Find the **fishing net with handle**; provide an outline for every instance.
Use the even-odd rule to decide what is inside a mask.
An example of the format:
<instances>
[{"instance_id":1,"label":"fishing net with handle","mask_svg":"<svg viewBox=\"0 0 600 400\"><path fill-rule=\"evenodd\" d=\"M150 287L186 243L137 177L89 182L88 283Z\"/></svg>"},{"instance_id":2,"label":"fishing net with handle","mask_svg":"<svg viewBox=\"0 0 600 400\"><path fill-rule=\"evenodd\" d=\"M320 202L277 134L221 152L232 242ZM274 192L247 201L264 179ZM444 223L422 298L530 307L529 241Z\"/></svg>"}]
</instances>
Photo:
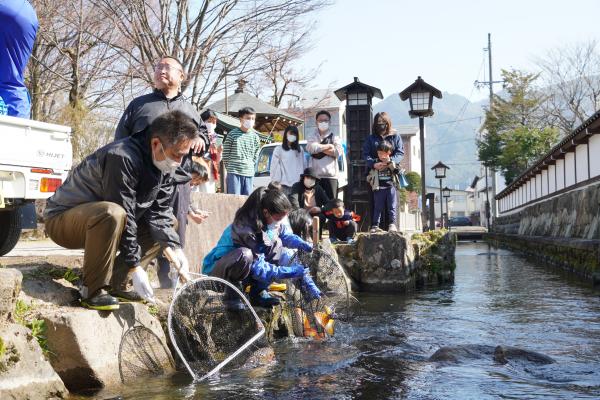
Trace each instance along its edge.
<instances>
[{"instance_id":1,"label":"fishing net with handle","mask_svg":"<svg viewBox=\"0 0 600 400\"><path fill-rule=\"evenodd\" d=\"M312 252L297 251L290 263L297 262L309 268L312 278L322 293L321 298L311 300L303 293L299 279L287 281L286 298L286 304L290 310L295 336L316 338L321 339L334 334L334 327L335 321L348 322L353 318L356 311L357 301L351 294L350 282L343 268L332 254L320 246L316 246Z\"/></svg>"},{"instance_id":2,"label":"fishing net with handle","mask_svg":"<svg viewBox=\"0 0 600 400\"><path fill-rule=\"evenodd\" d=\"M169 310L167 320L169 335L173 347L193 379L199 381L207 378L224 368L233 368L241 366L250 354L261 347L259 340L265 333L265 328L255 311L240 290L231 283L219 278L190 273L191 278L175 291ZM231 307L235 300L241 301L244 307Z\"/></svg>"},{"instance_id":3,"label":"fishing net with handle","mask_svg":"<svg viewBox=\"0 0 600 400\"><path fill-rule=\"evenodd\" d=\"M174 368L174 363L168 350L162 340L150 329L142 325L137 325L128 329L122 337L119 349L119 372L122 383L128 383L138 378L156 376L161 375Z\"/></svg>"}]
</instances>

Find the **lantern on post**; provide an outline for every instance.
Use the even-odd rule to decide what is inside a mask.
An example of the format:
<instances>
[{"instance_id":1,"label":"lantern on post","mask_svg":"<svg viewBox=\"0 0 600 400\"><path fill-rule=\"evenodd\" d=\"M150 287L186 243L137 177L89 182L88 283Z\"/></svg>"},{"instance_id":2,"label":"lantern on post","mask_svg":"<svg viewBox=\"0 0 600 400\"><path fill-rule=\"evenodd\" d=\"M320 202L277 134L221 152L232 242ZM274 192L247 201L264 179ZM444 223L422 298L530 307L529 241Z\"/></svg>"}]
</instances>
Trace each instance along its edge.
<instances>
[{"instance_id":1,"label":"lantern on post","mask_svg":"<svg viewBox=\"0 0 600 400\"><path fill-rule=\"evenodd\" d=\"M423 230L427 230L427 216L425 208L426 200L425 158L424 133L424 117L428 117L434 114L432 107L433 101L433 97L442 98L441 91L428 84L419 76L416 81L398 94L403 102L409 98L410 104L410 108L409 115L413 118L419 118L420 141L421 151L421 168L422 194L422 220Z\"/></svg>"},{"instance_id":2,"label":"lantern on post","mask_svg":"<svg viewBox=\"0 0 600 400\"><path fill-rule=\"evenodd\" d=\"M340 101L346 101L346 134L348 169L348 183L344 196L345 201L355 213L361 215L360 230L365 231L370 227L370 191L365 178L366 163L362 156L362 147L364 142L371 133L373 115L372 108L372 97L383 99L383 95L380 89L361 82L354 76L354 81L347 85L334 91L334 93Z\"/></svg>"},{"instance_id":3,"label":"lantern on post","mask_svg":"<svg viewBox=\"0 0 600 400\"><path fill-rule=\"evenodd\" d=\"M451 168L439 161L438 163L434 165L431 169L435 171L435 179L439 179L440 191L440 227L442 228L444 227L443 218L443 211L442 190L443 192L442 185L442 181L446 176L446 171Z\"/></svg>"},{"instance_id":4,"label":"lantern on post","mask_svg":"<svg viewBox=\"0 0 600 400\"><path fill-rule=\"evenodd\" d=\"M451 195L451 189L446 186L442 190L442 196L445 200L446 208L446 227L449 228L450 228L448 222L449 217L449 213L448 200Z\"/></svg>"}]
</instances>

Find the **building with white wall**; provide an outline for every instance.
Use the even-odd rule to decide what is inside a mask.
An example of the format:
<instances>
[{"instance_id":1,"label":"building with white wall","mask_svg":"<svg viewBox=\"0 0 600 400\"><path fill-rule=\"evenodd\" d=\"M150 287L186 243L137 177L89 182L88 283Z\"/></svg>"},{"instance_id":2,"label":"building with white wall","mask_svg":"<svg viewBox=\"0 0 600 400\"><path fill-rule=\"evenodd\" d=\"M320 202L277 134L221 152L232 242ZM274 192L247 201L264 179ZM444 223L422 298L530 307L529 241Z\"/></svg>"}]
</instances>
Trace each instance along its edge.
<instances>
[{"instance_id":1,"label":"building with white wall","mask_svg":"<svg viewBox=\"0 0 600 400\"><path fill-rule=\"evenodd\" d=\"M510 215L524 207L547 199L551 197L584 187L600 180L600 111L598 111L555 146L543 157L519 176L509 185L496 196L500 216Z\"/></svg>"}]
</instances>

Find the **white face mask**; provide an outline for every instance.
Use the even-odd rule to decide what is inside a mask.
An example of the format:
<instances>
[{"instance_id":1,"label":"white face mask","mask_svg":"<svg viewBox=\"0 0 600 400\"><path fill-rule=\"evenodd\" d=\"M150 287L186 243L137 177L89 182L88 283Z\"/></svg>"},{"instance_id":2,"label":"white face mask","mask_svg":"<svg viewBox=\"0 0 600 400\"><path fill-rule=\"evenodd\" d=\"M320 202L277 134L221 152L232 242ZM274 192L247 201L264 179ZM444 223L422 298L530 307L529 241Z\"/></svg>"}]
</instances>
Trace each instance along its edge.
<instances>
[{"instance_id":1,"label":"white face mask","mask_svg":"<svg viewBox=\"0 0 600 400\"><path fill-rule=\"evenodd\" d=\"M327 131L329 128L329 122L319 122L318 125L318 129L321 131Z\"/></svg>"},{"instance_id":2,"label":"white face mask","mask_svg":"<svg viewBox=\"0 0 600 400\"><path fill-rule=\"evenodd\" d=\"M248 130L252 128L253 128L254 124L254 120L250 119L244 119L242 123L243 128Z\"/></svg>"},{"instance_id":3,"label":"white face mask","mask_svg":"<svg viewBox=\"0 0 600 400\"><path fill-rule=\"evenodd\" d=\"M297 136L295 135L288 135L288 141L289 143L293 143L296 142L297 138Z\"/></svg>"},{"instance_id":4,"label":"white face mask","mask_svg":"<svg viewBox=\"0 0 600 400\"><path fill-rule=\"evenodd\" d=\"M267 225L267 230L274 231L280 228L281 221L273 221L272 223Z\"/></svg>"},{"instance_id":5,"label":"white face mask","mask_svg":"<svg viewBox=\"0 0 600 400\"><path fill-rule=\"evenodd\" d=\"M171 159L167 156L161 142L160 144L162 153L165 157L165 159L161 161L157 161L153 155L153 163L162 173L166 174L173 175L176 169L180 166L180 162Z\"/></svg>"},{"instance_id":6,"label":"white face mask","mask_svg":"<svg viewBox=\"0 0 600 400\"><path fill-rule=\"evenodd\" d=\"M208 122L205 122L206 128L207 126L207 130L210 136L211 135L214 133L216 126L216 124Z\"/></svg>"},{"instance_id":7,"label":"white face mask","mask_svg":"<svg viewBox=\"0 0 600 400\"><path fill-rule=\"evenodd\" d=\"M304 178L304 183L305 187L310 188L314 187L316 183L316 180L312 178Z\"/></svg>"}]
</instances>

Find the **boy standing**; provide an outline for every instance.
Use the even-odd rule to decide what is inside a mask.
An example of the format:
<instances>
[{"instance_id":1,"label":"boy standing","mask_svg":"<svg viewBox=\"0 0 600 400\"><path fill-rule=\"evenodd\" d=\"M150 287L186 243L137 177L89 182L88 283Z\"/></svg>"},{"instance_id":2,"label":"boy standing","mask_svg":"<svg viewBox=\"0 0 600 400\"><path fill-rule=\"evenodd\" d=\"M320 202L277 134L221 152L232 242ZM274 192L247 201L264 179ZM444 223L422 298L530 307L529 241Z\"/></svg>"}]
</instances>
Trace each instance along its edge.
<instances>
[{"instance_id":1,"label":"boy standing","mask_svg":"<svg viewBox=\"0 0 600 400\"><path fill-rule=\"evenodd\" d=\"M223 142L223 158L227 172L226 185L228 194L234 194L249 195L252 191L255 166L260 148L260 140L253 128L255 123L256 115L255 110L250 107L246 107L239 110L238 115L240 120L241 126L230 131Z\"/></svg>"},{"instance_id":2,"label":"boy standing","mask_svg":"<svg viewBox=\"0 0 600 400\"><path fill-rule=\"evenodd\" d=\"M393 149L391 145L386 141L381 141L377 148L377 153L378 157L375 161L375 164L379 163L385 166L378 170L374 168L370 171L367 179L373 190L373 212L371 224L371 233L377 232L379 228L378 226L383 212L387 213L389 223L388 232L394 232L398 230L395 224L396 218L397 204L396 189L393 182L394 176L399 173L399 169L395 163L391 160L391 156Z\"/></svg>"}]
</instances>

